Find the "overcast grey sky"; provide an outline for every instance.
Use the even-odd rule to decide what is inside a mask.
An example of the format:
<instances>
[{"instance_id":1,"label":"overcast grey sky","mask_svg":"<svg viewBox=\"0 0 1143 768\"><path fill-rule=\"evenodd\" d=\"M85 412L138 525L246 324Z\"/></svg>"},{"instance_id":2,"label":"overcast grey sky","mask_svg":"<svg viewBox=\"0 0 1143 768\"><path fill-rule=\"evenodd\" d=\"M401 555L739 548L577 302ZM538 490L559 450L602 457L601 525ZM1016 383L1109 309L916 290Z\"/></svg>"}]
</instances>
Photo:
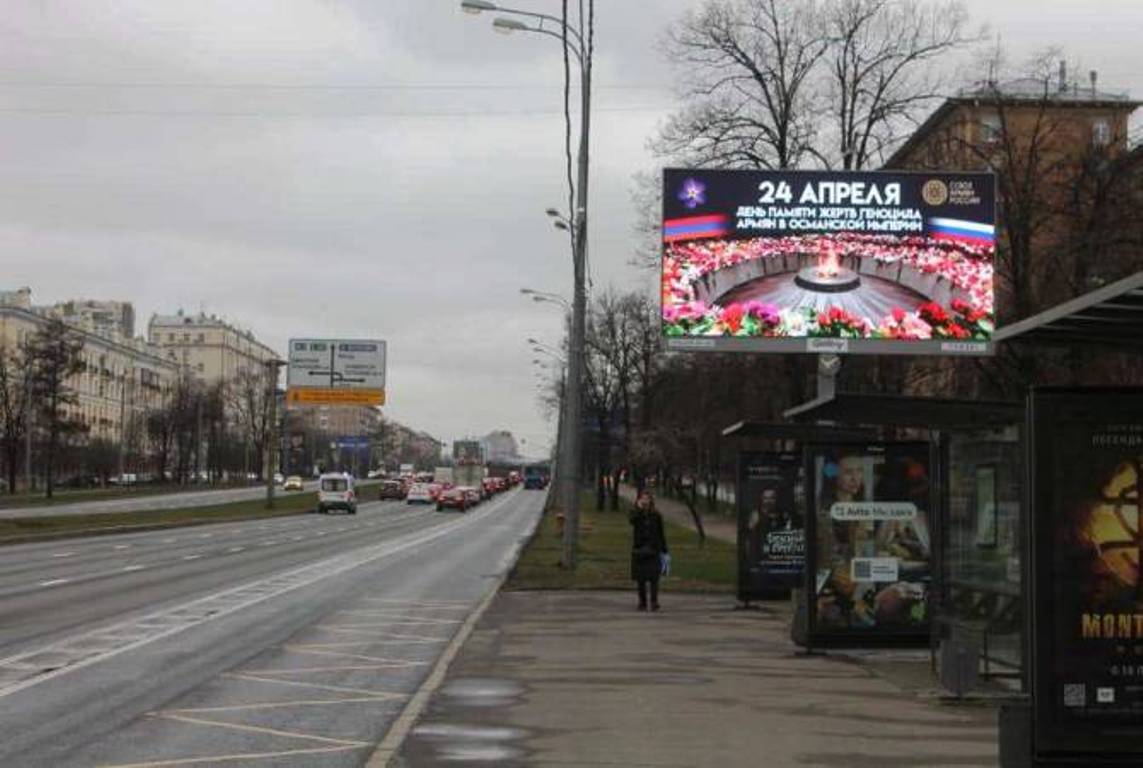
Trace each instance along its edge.
<instances>
[{"instance_id":1,"label":"overcast grey sky","mask_svg":"<svg viewBox=\"0 0 1143 768\"><path fill-rule=\"evenodd\" d=\"M553 429L537 408L529 335L557 343L561 318L556 308L522 300L522 285L567 294L571 281L567 244L542 213L547 206L565 207L559 46L547 37L495 35L488 18L462 14L455 0L64 0L5 0L0 37L0 288L32 287L37 303L81 297L130 299L144 324L152 312L206 309L247 327L280 350L290 336L380 337L389 340L389 416L447 439L506 427L527 440L531 453L546 447ZM654 290L655 277L627 266L634 243L631 174L654 167L644 142L673 106L670 71L655 44L665 24L698 0L599 0L590 245L593 283ZM1139 0L1048 2L971 0L973 22L987 24L1015 57L1057 44L1083 69L1099 69L1101 86L1143 94L1143 59L1137 50L1143 7ZM557 0L518 0L517 5L558 13Z\"/></svg>"}]
</instances>

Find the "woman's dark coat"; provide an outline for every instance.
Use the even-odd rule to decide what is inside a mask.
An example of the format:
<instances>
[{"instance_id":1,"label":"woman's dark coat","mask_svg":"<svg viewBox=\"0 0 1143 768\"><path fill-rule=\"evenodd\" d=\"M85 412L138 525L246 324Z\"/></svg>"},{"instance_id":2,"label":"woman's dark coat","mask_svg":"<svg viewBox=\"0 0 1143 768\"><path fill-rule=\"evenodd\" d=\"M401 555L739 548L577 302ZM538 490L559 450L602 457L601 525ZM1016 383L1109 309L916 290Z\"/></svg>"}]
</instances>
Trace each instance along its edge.
<instances>
[{"instance_id":1,"label":"woman's dark coat","mask_svg":"<svg viewBox=\"0 0 1143 768\"><path fill-rule=\"evenodd\" d=\"M662 516L656 511L643 512L637 509L630 512L629 521L633 529L633 537L631 563L631 578L636 581L655 580L659 578L661 566L660 555L668 552Z\"/></svg>"}]
</instances>

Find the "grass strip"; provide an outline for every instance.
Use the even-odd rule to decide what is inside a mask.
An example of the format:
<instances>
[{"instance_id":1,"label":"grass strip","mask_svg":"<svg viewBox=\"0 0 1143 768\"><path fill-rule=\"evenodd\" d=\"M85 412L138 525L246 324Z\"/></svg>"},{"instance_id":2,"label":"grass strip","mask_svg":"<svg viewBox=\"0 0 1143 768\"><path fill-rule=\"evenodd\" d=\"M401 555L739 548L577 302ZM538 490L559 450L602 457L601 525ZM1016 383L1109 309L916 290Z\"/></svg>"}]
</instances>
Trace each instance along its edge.
<instances>
[{"instance_id":1,"label":"grass strip","mask_svg":"<svg viewBox=\"0 0 1143 768\"><path fill-rule=\"evenodd\" d=\"M629 503L621 500L619 512L596 512L591 498L586 496L581 503L581 519L577 569L573 572L560 567L562 544L559 522L554 511L546 513L535 536L523 552L513 574L505 586L508 590L615 589L634 589L630 576L631 528L628 522ZM672 558L672 574L662 581L662 590L675 592L730 593L736 591L736 545L708 538L702 548L694 531L667 521L665 531Z\"/></svg>"},{"instance_id":2,"label":"grass strip","mask_svg":"<svg viewBox=\"0 0 1143 768\"><path fill-rule=\"evenodd\" d=\"M55 505L167 495L176 493L203 492L258 487L259 483L235 483L231 484L196 485L152 485L79 490L56 490L51 499L41 494L20 494L0 497L0 509L27 507L45 507Z\"/></svg>"},{"instance_id":3,"label":"grass strip","mask_svg":"<svg viewBox=\"0 0 1143 768\"><path fill-rule=\"evenodd\" d=\"M190 507L179 509L102 513L84 515L43 515L11 519L0 519L0 545L51 539L160 529L303 514L316 509L317 492L284 492L277 490L274 510L266 510L264 498L207 506ZM376 501L376 483L358 483L360 504Z\"/></svg>"}]
</instances>

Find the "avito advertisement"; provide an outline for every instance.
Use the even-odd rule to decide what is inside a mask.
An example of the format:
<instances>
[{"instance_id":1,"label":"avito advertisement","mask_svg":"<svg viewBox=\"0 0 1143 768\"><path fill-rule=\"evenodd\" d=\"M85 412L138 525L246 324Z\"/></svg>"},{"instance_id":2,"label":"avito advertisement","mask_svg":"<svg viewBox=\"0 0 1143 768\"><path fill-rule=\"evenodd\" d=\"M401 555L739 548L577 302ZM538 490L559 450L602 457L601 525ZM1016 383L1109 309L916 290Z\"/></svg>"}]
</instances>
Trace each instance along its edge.
<instances>
[{"instance_id":1,"label":"avito advertisement","mask_svg":"<svg viewBox=\"0 0 1143 768\"><path fill-rule=\"evenodd\" d=\"M930 496L929 447L927 443L884 443L867 445L820 445L807 448L811 514L808 529L809 562L806 582L810 596L810 630L819 640L827 636L929 638L928 596L931 580Z\"/></svg>"}]
</instances>

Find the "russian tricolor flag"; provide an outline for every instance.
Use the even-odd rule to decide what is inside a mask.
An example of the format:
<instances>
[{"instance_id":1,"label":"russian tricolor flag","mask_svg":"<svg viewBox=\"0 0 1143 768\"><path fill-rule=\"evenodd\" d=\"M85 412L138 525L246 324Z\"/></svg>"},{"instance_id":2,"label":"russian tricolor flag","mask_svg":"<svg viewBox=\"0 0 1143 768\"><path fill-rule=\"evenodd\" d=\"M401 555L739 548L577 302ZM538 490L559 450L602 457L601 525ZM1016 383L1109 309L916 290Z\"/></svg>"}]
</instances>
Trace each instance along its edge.
<instances>
[{"instance_id":1,"label":"russian tricolor flag","mask_svg":"<svg viewBox=\"0 0 1143 768\"><path fill-rule=\"evenodd\" d=\"M929 220L930 236L935 239L942 240L952 240L980 245L992 245L995 241L995 227L992 225L975 222L945 218L933 218Z\"/></svg>"},{"instance_id":2,"label":"russian tricolor flag","mask_svg":"<svg viewBox=\"0 0 1143 768\"><path fill-rule=\"evenodd\" d=\"M715 214L664 220L663 225L663 238L665 242L671 242L695 239L725 236L730 232L730 217L723 214Z\"/></svg>"}]
</instances>

